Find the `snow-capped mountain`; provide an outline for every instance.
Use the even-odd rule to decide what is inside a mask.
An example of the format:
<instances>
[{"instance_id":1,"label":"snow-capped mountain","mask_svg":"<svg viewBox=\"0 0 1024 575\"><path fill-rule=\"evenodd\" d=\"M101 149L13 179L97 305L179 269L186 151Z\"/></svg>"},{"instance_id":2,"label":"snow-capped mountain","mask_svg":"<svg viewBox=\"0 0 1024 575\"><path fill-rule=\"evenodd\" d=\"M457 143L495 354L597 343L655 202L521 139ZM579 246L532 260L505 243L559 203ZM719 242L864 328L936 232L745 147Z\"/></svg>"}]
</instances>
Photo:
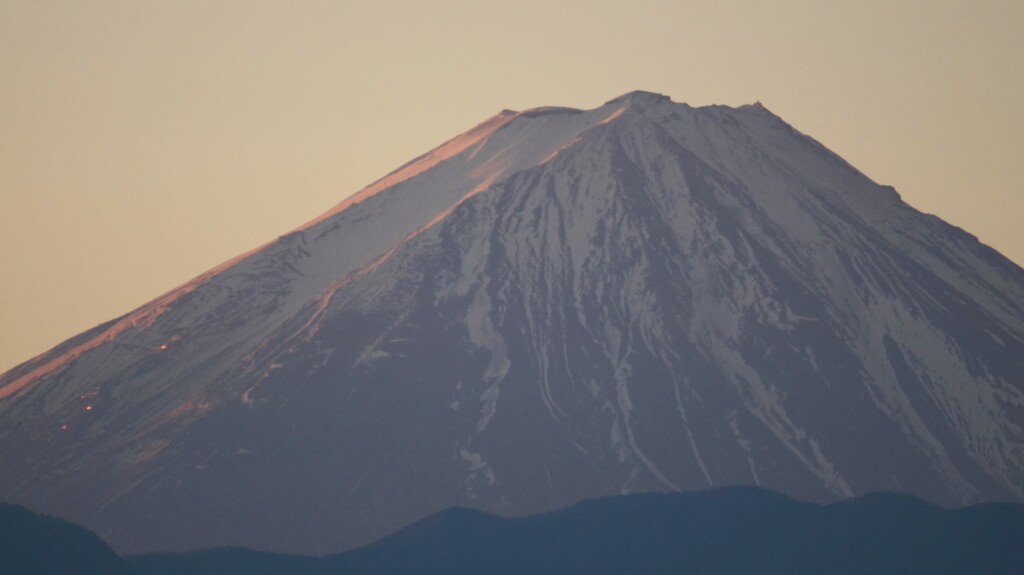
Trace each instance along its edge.
<instances>
[{"instance_id":1,"label":"snow-capped mountain","mask_svg":"<svg viewBox=\"0 0 1024 575\"><path fill-rule=\"evenodd\" d=\"M123 551L243 545L260 549L324 553L367 542L443 508L461 504L507 515L538 512L600 494L758 484L801 498L824 501L881 490L905 492L944 504L1024 499L1024 271L962 230L919 212L760 105L692 108L656 94L634 91L587 112L563 107L503 112L405 165L308 224L0 376L0 497L83 523Z\"/></svg>"}]
</instances>

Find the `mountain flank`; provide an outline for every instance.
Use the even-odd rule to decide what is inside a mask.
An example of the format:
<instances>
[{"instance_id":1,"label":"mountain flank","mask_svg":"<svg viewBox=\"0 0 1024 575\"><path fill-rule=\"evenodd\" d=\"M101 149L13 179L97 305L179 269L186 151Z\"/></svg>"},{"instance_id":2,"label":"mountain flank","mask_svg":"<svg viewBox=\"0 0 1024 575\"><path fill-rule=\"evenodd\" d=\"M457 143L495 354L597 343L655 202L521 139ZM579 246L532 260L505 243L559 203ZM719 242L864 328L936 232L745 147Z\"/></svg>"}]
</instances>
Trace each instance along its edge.
<instances>
[{"instance_id":1,"label":"mountain flank","mask_svg":"<svg viewBox=\"0 0 1024 575\"><path fill-rule=\"evenodd\" d=\"M966 232L908 206L891 187L880 185L761 105L695 107L649 92L631 92L588 111L555 107L499 113L399 168L314 220L0 376L0 498L82 523L124 553L240 546L278 553L321 555L368 544L446 508L466 507L505 517L535 514L610 495L748 485L765 487L808 502L829 503L879 491L897 491L953 508L983 502L1024 502L1024 270Z\"/></svg>"}]
</instances>

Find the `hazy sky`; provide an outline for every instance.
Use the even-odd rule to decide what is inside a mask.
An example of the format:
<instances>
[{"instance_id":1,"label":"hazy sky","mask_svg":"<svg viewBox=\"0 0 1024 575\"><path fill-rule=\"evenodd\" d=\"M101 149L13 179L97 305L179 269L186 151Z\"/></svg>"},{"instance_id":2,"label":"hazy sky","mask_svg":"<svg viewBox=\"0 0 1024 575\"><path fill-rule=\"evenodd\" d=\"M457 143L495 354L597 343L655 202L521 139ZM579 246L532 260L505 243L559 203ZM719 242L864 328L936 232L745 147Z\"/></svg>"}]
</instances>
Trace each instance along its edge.
<instances>
[{"instance_id":1,"label":"hazy sky","mask_svg":"<svg viewBox=\"0 0 1024 575\"><path fill-rule=\"evenodd\" d=\"M877 182L894 185L908 203L964 228L1020 264L1024 258L1024 1L611 1L428 2L94 1L0 0L0 372L90 327L130 310L207 269L300 225L392 169L501 110L551 105L591 108L632 89L655 90L692 105L762 103L795 127L821 141Z\"/></svg>"}]
</instances>

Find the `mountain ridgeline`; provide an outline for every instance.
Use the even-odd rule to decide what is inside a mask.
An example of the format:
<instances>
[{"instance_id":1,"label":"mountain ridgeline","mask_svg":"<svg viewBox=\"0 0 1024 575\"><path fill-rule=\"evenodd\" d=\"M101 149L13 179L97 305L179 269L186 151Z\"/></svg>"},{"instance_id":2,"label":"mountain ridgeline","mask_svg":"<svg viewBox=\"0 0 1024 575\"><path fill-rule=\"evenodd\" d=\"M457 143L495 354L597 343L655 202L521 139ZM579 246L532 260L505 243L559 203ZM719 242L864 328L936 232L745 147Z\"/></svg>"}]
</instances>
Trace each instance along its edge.
<instances>
[{"instance_id":1,"label":"mountain ridgeline","mask_svg":"<svg viewBox=\"0 0 1024 575\"><path fill-rule=\"evenodd\" d=\"M0 573L7 575L132 575L136 572L95 534L77 525L52 517L37 514L19 506L0 502Z\"/></svg>"},{"instance_id":2,"label":"mountain ridgeline","mask_svg":"<svg viewBox=\"0 0 1024 575\"><path fill-rule=\"evenodd\" d=\"M703 492L631 495L587 501L557 512L518 518L502 518L465 508L450 509L431 516L372 545L323 558L290 557L240 550L223 550L175 555L145 555L129 559L140 575L309 575L446 573L451 575L484 573L545 575L698 573L707 575L744 573L779 574L808 573L898 575L910 573L949 574L978 573L1011 575L1024 571L1024 507L1012 504L988 504L948 511L902 494L876 494L825 506L801 502L758 488L722 488Z\"/></svg>"},{"instance_id":3,"label":"mountain ridgeline","mask_svg":"<svg viewBox=\"0 0 1024 575\"><path fill-rule=\"evenodd\" d=\"M16 506L0 504L0 571L7 575L367 575L492 573L533 575L683 573L719 574L756 573L902 574L906 573L1016 575L1024 571L1024 506L1013 504L984 504L948 511L903 494L874 494L825 506L797 501L760 488L734 487L695 492L620 496L587 501L559 511L518 518L502 518L462 507L439 512L368 546L323 557L278 554L238 548L211 549L184 553L153 553L120 558L96 536L82 528L54 518L41 516Z\"/></svg>"},{"instance_id":4,"label":"mountain ridgeline","mask_svg":"<svg viewBox=\"0 0 1024 575\"><path fill-rule=\"evenodd\" d=\"M504 111L391 173L308 224L205 274L126 315L75 337L0 377L0 497L81 522L123 552L238 546L285 553L323 554L368 543L444 508L467 507L505 516L544 512L597 496L742 484L763 486L811 502L827 502L878 491L898 491L945 505L1024 500L1024 270L959 229L919 212L760 105L692 107L656 94L634 91L590 111L562 108Z\"/></svg>"}]
</instances>

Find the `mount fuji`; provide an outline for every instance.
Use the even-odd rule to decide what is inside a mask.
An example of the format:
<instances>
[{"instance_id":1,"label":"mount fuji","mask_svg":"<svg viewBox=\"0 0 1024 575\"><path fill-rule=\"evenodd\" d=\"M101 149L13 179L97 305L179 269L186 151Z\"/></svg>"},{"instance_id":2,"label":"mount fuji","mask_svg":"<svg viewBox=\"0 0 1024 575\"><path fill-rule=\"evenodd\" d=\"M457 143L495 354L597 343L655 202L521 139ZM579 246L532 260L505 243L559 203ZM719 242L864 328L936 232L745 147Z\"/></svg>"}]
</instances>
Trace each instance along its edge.
<instances>
[{"instance_id":1,"label":"mount fuji","mask_svg":"<svg viewBox=\"0 0 1024 575\"><path fill-rule=\"evenodd\" d=\"M586 498L631 492L688 490L736 484L761 485L801 499L826 502L877 491L899 491L945 505L1024 500L1024 270L956 227L917 210L760 105L692 107L649 92L632 92L589 111L554 107L502 112L396 170L300 228L212 270L128 314L87 331L0 376L0 498L82 523L124 553L237 545L266 550L321 554L367 543L444 508L462 505L509 516L556 509Z\"/></svg>"}]
</instances>

